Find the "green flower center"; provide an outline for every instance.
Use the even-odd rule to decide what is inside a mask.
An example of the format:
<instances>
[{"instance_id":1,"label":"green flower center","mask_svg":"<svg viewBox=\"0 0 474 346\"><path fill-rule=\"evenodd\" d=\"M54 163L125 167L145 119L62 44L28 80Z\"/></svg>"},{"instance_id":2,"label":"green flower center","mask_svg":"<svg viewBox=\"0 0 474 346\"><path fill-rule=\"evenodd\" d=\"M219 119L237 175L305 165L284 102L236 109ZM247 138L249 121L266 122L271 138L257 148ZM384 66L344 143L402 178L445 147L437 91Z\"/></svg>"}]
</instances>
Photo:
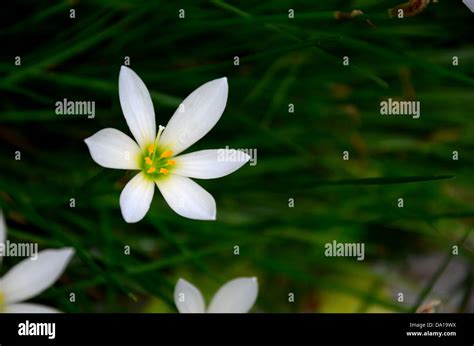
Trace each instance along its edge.
<instances>
[{"instance_id":1,"label":"green flower center","mask_svg":"<svg viewBox=\"0 0 474 346\"><path fill-rule=\"evenodd\" d=\"M144 173L151 178L156 179L168 175L173 168L176 163L172 158L173 154L172 150L161 149L155 146L155 144L148 145L148 150L144 153L141 162L141 168Z\"/></svg>"},{"instance_id":2,"label":"green flower center","mask_svg":"<svg viewBox=\"0 0 474 346\"><path fill-rule=\"evenodd\" d=\"M139 164L144 174L152 180L156 180L167 176L176 164L176 162L172 160L173 154L172 150L165 148L160 148L158 144L161 134L165 128L160 125L157 136L154 143L150 144L144 152L140 160Z\"/></svg>"}]
</instances>

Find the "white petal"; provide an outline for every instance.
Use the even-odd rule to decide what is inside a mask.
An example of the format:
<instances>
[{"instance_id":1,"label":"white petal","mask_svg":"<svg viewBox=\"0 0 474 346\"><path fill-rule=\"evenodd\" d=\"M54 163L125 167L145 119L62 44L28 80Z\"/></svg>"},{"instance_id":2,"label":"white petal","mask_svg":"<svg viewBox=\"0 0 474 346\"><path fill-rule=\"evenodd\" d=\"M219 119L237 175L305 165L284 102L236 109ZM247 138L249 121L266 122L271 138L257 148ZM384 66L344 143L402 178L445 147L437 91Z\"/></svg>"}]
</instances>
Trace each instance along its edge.
<instances>
[{"instance_id":1,"label":"white petal","mask_svg":"<svg viewBox=\"0 0 474 346\"><path fill-rule=\"evenodd\" d=\"M189 178L178 175L170 174L169 176L156 181L157 186L168 204L176 213L184 217L197 220L216 220L216 204L214 198L209 193L196 183Z\"/></svg>"},{"instance_id":2,"label":"white petal","mask_svg":"<svg viewBox=\"0 0 474 346\"><path fill-rule=\"evenodd\" d=\"M41 293L55 282L61 275L74 254L73 248L64 248L57 250L46 250L39 252L36 261L29 258L24 260L12 268L3 278L0 282L0 291L2 291L5 297L5 303L10 304L24 301Z\"/></svg>"},{"instance_id":3,"label":"white petal","mask_svg":"<svg viewBox=\"0 0 474 346\"><path fill-rule=\"evenodd\" d=\"M140 221L145 216L149 209L153 198L155 187L153 181L148 179L141 171L127 183L120 196L120 202L121 210L124 220L129 223L134 223Z\"/></svg>"},{"instance_id":4,"label":"white petal","mask_svg":"<svg viewBox=\"0 0 474 346\"><path fill-rule=\"evenodd\" d=\"M222 286L213 298L209 307L208 312L213 313L247 313L252 307L256 300L258 292L258 284L256 278L238 278L228 282Z\"/></svg>"},{"instance_id":5,"label":"white petal","mask_svg":"<svg viewBox=\"0 0 474 346\"><path fill-rule=\"evenodd\" d=\"M139 158L141 151L137 144L128 136L122 132L118 130L110 128L101 130L85 140L93 160L100 165L107 168L122 169L139 169Z\"/></svg>"},{"instance_id":6,"label":"white petal","mask_svg":"<svg viewBox=\"0 0 474 346\"><path fill-rule=\"evenodd\" d=\"M470 12L474 12L474 2L471 0L463 0L463 3L472 11Z\"/></svg>"},{"instance_id":7,"label":"white petal","mask_svg":"<svg viewBox=\"0 0 474 346\"><path fill-rule=\"evenodd\" d=\"M0 244L5 244L7 233L6 225L3 213L3 212L0 208ZM0 253L0 264L1 264L3 260L3 257Z\"/></svg>"},{"instance_id":8,"label":"white petal","mask_svg":"<svg viewBox=\"0 0 474 346\"><path fill-rule=\"evenodd\" d=\"M204 150L182 155L174 158L176 165L173 169L173 173L192 178L205 179L212 179L222 177L232 173L237 170L250 160L250 156L241 151L224 149L215 149L213 150Z\"/></svg>"},{"instance_id":9,"label":"white petal","mask_svg":"<svg viewBox=\"0 0 474 346\"><path fill-rule=\"evenodd\" d=\"M5 220L4 215L2 210L0 208L0 244L4 244L6 240L6 232L7 232ZM1 260L1 255L0 258Z\"/></svg>"},{"instance_id":10,"label":"white petal","mask_svg":"<svg viewBox=\"0 0 474 346\"><path fill-rule=\"evenodd\" d=\"M179 312L182 313L205 313L205 303L201 293L195 286L183 279L179 279L175 287L174 295L175 303Z\"/></svg>"},{"instance_id":11,"label":"white petal","mask_svg":"<svg viewBox=\"0 0 474 346\"><path fill-rule=\"evenodd\" d=\"M144 149L155 141L156 131L156 127L154 110L151 98L147 88L138 75L132 70L126 66L122 66L120 71L119 80L119 96L122 110L127 123L134 137L142 149Z\"/></svg>"},{"instance_id":12,"label":"white petal","mask_svg":"<svg viewBox=\"0 0 474 346\"><path fill-rule=\"evenodd\" d=\"M31 314L42 313L57 313L61 312L56 309L47 306L36 304L25 303L21 303L19 304L15 304L7 305L5 308L5 312L8 313Z\"/></svg>"},{"instance_id":13,"label":"white petal","mask_svg":"<svg viewBox=\"0 0 474 346\"><path fill-rule=\"evenodd\" d=\"M228 88L227 79L224 77L206 83L191 93L182 103L178 108L168 123L160 138L160 146L171 149L175 156L199 140L211 130L220 118L225 108L228 94Z\"/></svg>"}]
</instances>

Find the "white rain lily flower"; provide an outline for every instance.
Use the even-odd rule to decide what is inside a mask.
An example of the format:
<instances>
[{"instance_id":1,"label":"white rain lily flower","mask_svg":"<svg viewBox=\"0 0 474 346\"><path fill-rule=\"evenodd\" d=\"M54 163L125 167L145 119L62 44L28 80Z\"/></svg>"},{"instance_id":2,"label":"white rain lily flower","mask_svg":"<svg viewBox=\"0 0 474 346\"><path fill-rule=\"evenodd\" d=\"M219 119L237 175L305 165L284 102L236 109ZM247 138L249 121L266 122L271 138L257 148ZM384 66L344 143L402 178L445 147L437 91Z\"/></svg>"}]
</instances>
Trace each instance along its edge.
<instances>
[{"instance_id":1,"label":"white rain lily flower","mask_svg":"<svg viewBox=\"0 0 474 346\"><path fill-rule=\"evenodd\" d=\"M234 279L224 284L217 292L212 299L207 311L206 309L204 299L200 291L190 283L183 279L179 279L176 285L174 293L174 298L177 308L180 313L247 313L252 307L256 300L258 292L258 283L255 277L249 278L243 277Z\"/></svg>"},{"instance_id":2,"label":"white rain lily flower","mask_svg":"<svg viewBox=\"0 0 474 346\"><path fill-rule=\"evenodd\" d=\"M136 170L140 171L127 184L120 195L120 204L122 215L127 223L139 222L146 214L150 207L154 193L154 185L156 184L167 203L176 213L187 218L199 220L216 220L216 204L214 198L205 190L189 178L210 179L223 177L242 167L251 157L241 151L225 149L203 150L182 155L178 155L196 142L209 132L220 118L226 105L228 93L228 85L225 77L205 83L190 94L181 104L169 121L166 127L160 126L157 134L154 110L148 89L138 75L128 67L122 66L119 77L119 96L122 110L129 128L136 141L116 129L108 128L101 130L85 140L94 161L100 165L107 168ZM237 157L241 159L223 159Z\"/></svg>"},{"instance_id":3,"label":"white rain lily flower","mask_svg":"<svg viewBox=\"0 0 474 346\"><path fill-rule=\"evenodd\" d=\"M74 254L73 248L64 248L56 250L45 250L38 253L38 256L35 261L29 258L22 261L15 266L0 279L0 312L13 313L56 313L60 311L53 308L39 304L23 303L25 301L40 294L54 283L61 275ZM6 236L6 230L4 218L0 210L0 242L5 244Z\"/></svg>"}]
</instances>

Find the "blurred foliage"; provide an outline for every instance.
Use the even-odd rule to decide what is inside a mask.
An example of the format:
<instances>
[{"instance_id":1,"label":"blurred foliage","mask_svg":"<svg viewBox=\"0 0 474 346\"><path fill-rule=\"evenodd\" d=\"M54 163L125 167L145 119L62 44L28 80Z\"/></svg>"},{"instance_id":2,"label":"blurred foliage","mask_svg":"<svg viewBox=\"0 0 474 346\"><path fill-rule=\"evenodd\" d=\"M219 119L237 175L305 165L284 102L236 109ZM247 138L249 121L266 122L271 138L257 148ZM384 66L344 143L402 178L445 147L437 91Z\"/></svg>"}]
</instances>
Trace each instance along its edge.
<instances>
[{"instance_id":1,"label":"blurred foliage","mask_svg":"<svg viewBox=\"0 0 474 346\"><path fill-rule=\"evenodd\" d=\"M390 18L387 11L403 0L305 1L155 1L109 0L101 1L33 1L5 2L1 8L0 111L1 168L0 203L6 214L11 241L38 241L40 248L74 246L78 253L60 282L38 299L68 312L175 311L172 292L177 279L182 276L199 286L208 300L223 282L237 276L257 276L261 287L255 312L413 311L430 293L434 280L420 281L405 273L410 256L434 253L449 254L452 246L462 239L459 255L469 263L464 285L456 288L460 292L472 292L473 237L466 236L473 225L473 148L474 33L469 26L473 15L459 2L440 0L412 18ZM258 149L257 166L247 166L232 175L216 180L198 181L216 198L217 222L201 222L181 218L170 209L157 192L147 217L136 225L125 224L119 210L119 193L133 173L103 169L93 162L83 140L104 127L114 127L129 133L118 102L118 72L126 56L152 93L158 124L165 125L181 100L204 82L223 76L229 77L229 100L222 119L208 135L189 150L228 147ZM421 100L421 118L380 116L379 102L388 98ZM366 259L324 257L325 242L365 242ZM96 119L81 115L55 115L54 103L63 99L96 101ZM397 303L395 292L401 281L413 288L416 303ZM365 14L346 19L336 19L335 11L349 13L356 8ZM469 311L466 299L454 311ZM70 291L78 297L74 304L67 299ZM350 66L342 66L343 55L350 58ZM14 56L21 56L21 66L14 66ZM69 208L69 198L76 198L76 208ZM404 208L397 208L397 198L404 198ZM76 19L69 19L70 8L76 9ZM234 245L240 245L240 256L233 255ZM452 56L459 56L459 66L452 65ZM124 255L124 246L131 246L131 256ZM288 302L288 293L295 293L295 303ZM288 19L288 9L295 9L294 19ZM23 154L20 161L13 160L17 150ZM452 160L453 151L459 151L459 161ZM342 159L345 150L351 154L348 162ZM180 8L185 10L185 19L178 18ZM234 66L234 57L240 57L240 66ZM289 199L294 197L295 207L289 208ZM289 103L294 104L294 113L288 113Z\"/></svg>"}]
</instances>

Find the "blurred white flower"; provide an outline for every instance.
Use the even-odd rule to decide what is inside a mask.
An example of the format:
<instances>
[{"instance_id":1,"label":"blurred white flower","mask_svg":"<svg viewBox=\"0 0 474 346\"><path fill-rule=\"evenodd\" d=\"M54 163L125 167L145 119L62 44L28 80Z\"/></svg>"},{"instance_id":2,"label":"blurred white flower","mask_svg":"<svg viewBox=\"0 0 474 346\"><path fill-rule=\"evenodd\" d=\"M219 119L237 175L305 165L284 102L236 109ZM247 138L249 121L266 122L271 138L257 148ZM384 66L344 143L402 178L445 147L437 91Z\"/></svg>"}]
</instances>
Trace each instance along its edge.
<instances>
[{"instance_id":1,"label":"blurred white flower","mask_svg":"<svg viewBox=\"0 0 474 346\"><path fill-rule=\"evenodd\" d=\"M474 11L474 0L463 0L463 2L473 13Z\"/></svg>"},{"instance_id":2,"label":"blurred white flower","mask_svg":"<svg viewBox=\"0 0 474 346\"><path fill-rule=\"evenodd\" d=\"M205 190L189 178L212 179L227 175L242 167L251 157L240 151L226 149L204 150L182 155L176 156L203 137L215 125L222 115L227 101L228 87L226 78L221 78L205 83L189 95L176 110L166 127L160 126L157 134L156 129L154 109L150 95L143 81L130 68L122 66L119 78L119 94L122 110L129 128L136 141L120 131L110 128L103 129L85 140L94 161L105 168L140 170L128 183L123 190L120 197L120 203L122 214L127 223L139 222L148 212L154 193L155 183L168 204L176 213L187 218L201 220L216 220L216 206L214 198ZM236 151L243 160L219 160L219 156L236 156Z\"/></svg>"},{"instance_id":3,"label":"blurred white flower","mask_svg":"<svg viewBox=\"0 0 474 346\"><path fill-rule=\"evenodd\" d=\"M177 308L180 313L247 313L252 307L256 300L258 292L258 283L256 277L248 278L243 277L234 279L224 284L217 292L212 299L208 308L206 310L204 299L200 291L190 283L183 279L179 279L176 285L174 293L174 297Z\"/></svg>"},{"instance_id":4,"label":"blurred white flower","mask_svg":"<svg viewBox=\"0 0 474 346\"><path fill-rule=\"evenodd\" d=\"M74 254L73 248L64 248L56 250L45 250L40 252L35 261L29 258L24 260L15 266L0 279L0 312L15 313L54 313L59 311L51 307L23 302L41 293L53 284L61 275ZM5 243L6 237L6 226L3 214L0 210L0 243Z\"/></svg>"}]
</instances>

